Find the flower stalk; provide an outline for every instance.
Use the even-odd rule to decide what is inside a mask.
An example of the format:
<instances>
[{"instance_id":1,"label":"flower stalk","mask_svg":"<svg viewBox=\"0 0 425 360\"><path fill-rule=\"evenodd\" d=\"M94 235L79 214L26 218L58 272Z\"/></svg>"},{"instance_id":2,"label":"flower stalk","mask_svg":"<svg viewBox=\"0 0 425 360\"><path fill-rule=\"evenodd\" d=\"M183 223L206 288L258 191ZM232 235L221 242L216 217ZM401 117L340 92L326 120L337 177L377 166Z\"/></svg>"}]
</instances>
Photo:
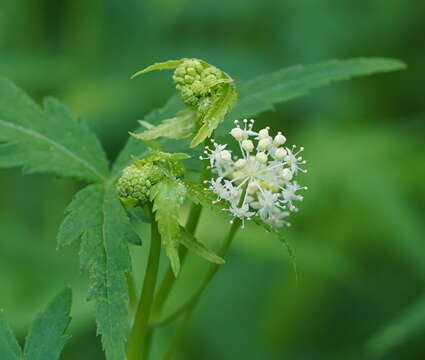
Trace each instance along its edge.
<instances>
[{"instance_id":1,"label":"flower stalk","mask_svg":"<svg viewBox=\"0 0 425 360\"><path fill-rule=\"evenodd\" d=\"M127 358L129 360L144 360L145 354L147 357L147 352L145 351L146 341L146 336L148 332L148 326L157 278L160 258L161 240L157 224L154 218L151 207L145 206L146 211L150 214L151 220L151 239L149 257L143 286L133 326L128 343Z\"/></svg>"}]
</instances>

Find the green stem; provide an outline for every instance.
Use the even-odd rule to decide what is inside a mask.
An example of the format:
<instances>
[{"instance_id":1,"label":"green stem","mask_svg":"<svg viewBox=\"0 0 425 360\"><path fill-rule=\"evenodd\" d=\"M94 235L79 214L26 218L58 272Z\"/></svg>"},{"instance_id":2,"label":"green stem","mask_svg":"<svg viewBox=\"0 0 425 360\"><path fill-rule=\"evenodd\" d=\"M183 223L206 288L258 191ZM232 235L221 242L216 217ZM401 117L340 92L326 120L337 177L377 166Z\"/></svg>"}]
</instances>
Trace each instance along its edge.
<instances>
[{"instance_id":1,"label":"green stem","mask_svg":"<svg viewBox=\"0 0 425 360\"><path fill-rule=\"evenodd\" d=\"M153 307L152 318L154 319L159 317L174 285L176 280L176 278L170 266L169 266L160 285L159 289L155 297L155 301ZM196 204L192 203L185 227L188 232L193 235L197 228L202 210L202 206L200 204ZM208 162L204 162L203 170L202 170L200 178L201 184L209 175ZM180 251L180 261L183 267L188 251L187 248L182 248Z\"/></svg>"},{"instance_id":2,"label":"green stem","mask_svg":"<svg viewBox=\"0 0 425 360\"><path fill-rule=\"evenodd\" d=\"M217 272L220 266L219 264L211 264L205 278L203 282L196 292L182 305L175 311L171 314L165 318L158 321L154 321L152 325L155 326L162 326L171 322L179 317L186 312L192 311L198 302L201 296ZM217 254L221 257L225 257L234 238L237 232L240 227L241 223L240 219L235 219L230 229L228 234L223 243Z\"/></svg>"},{"instance_id":3,"label":"green stem","mask_svg":"<svg viewBox=\"0 0 425 360\"><path fill-rule=\"evenodd\" d=\"M155 301L153 306L152 315L152 319L159 316L170 293L175 283L176 278L170 266L169 266L160 285L159 289L155 297ZM200 218L202 207L197 204L192 204L187 221L186 226L187 231L191 234L194 234ZM180 248L180 259L182 266L184 263L188 252L187 248Z\"/></svg>"},{"instance_id":4,"label":"green stem","mask_svg":"<svg viewBox=\"0 0 425 360\"><path fill-rule=\"evenodd\" d=\"M164 325L176 319L181 315L184 316L180 323L174 331L172 338L162 359L163 360L167 360L171 359L184 332L191 316L203 293L219 269L220 265L216 264L211 264L208 273L200 287L195 294L193 294L191 298L172 314L155 325ZM225 257L236 234L238 229L240 228L241 222L239 219L235 219L224 242L218 253L220 257Z\"/></svg>"},{"instance_id":5,"label":"green stem","mask_svg":"<svg viewBox=\"0 0 425 360\"><path fill-rule=\"evenodd\" d=\"M151 216L151 239L149 257L143 286L136 314L132 330L130 335L127 352L127 360L140 360L144 359L145 339L148 331L148 327L153 299L154 292L157 279L159 265L161 244L161 239L158 230L157 224L150 208L146 208Z\"/></svg>"}]
</instances>

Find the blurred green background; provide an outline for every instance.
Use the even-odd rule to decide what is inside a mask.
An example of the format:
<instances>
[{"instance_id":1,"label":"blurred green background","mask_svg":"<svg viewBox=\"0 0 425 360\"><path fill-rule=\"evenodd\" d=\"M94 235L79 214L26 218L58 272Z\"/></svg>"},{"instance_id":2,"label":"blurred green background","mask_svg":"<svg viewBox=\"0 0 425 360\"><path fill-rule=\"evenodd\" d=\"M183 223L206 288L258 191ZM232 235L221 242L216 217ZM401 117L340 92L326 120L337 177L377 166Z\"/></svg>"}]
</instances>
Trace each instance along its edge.
<instances>
[{"instance_id":1,"label":"blurred green background","mask_svg":"<svg viewBox=\"0 0 425 360\"><path fill-rule=\"evenodd\" d=\"M76 114L83 116L103 141L110 159L114 158L138 120L154 108L162 105L174 91L169 72L160 72L130 81L129 75L153 62L183 57L198 57L218 66L239 81L297 63L307 64L334 58L365 56L396 57L408 63L409 70L350 81L312 92L311 96L277 106L276 112L263 114L259 120L285 132L290 142L305 146L309 172L302 181L310 188L298 214L292 217L292 227L284 232L296 251L300 276L298 286L286 252L276 240L253 226L240 231L226 264L204 296L175 359L231 360L378 359L425 359L425 230L424 65L425 3L417 1L383 0L323 0L319 2L303 0L234 0L230 1L150 0L140 1L96 0L0 0L0 75L11 79L37 99L54 94ZM55 236L67 204L81 183L39 175L22 176L20 170L0 170L0 307L5 309L9 322L22 340L32 319L63 286L70 283L74 290L72 337L62 359L103 359L94 324L92 305L85 302L86 282L79 272L77 247L56 251ZM183 274L188 279L180 283L170 307L182 300L199 281L206 264L192 257ZM205 213L198 236L216 247L229 218ZM137 276L142 278L145 248L132 248ZM164 329L155 343L153 359L157 359L170 329Z\"/></svg>"}]
</instances>

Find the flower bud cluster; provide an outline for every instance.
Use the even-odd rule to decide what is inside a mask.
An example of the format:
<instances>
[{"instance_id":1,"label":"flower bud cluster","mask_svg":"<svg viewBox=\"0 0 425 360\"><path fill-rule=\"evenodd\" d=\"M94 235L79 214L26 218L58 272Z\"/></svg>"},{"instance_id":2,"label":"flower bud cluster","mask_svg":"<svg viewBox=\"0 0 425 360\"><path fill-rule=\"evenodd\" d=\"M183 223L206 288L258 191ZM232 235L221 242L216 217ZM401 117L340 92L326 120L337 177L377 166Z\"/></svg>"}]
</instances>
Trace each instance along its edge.
<instances>
[{"instance_id":1,"label":"flower bud cluster","mask_svg":"<svg viewBox=\"0 0 425 360\"><path fill-rule=\"evenodd\" d=\"M279 131L273 138L269 133L271 128L267 127L257 132L253 131L254 120L249 121L244 119L242 128L235 120L235 126L229 134L238 142L242 157L233 156L231 151L226 149L227 145L223 145L213 142L214 148L206 147L204 160L209 160L211 169L218 177L207 181L210 190L214 192L218 197L217 201L224 200L230 202L230 207L224 210L231 212L232 218L249 219L253 216L257 216L270 226L279 227L290 224L284 219L292 212L298 211L293 202L303 200L303 196L299 195L297 191L306 189L293 180L300 172L308 172L300 167L307 162L299 155L303 151L302 147L297 150L295 145L289 148L283 146L286 142L285 136Z\"/></svg>"},{"instance_id":2,"label":"flower bud cluster","mask_svg":"<svg viewBox=\"0 0 425 360\"><path fill-rule=\"evenodd\" d=\"M159 167L149 162L142 165L136 163L128 166L123 171L122 176L118 179L117 188L118 194L122 202L134 205L138 203L145 203L149 198L150 187L157 183L165 176L164 171Z\"/></svg>"},{"instance_id":3,"label":"flower bud cluster","mask_svg":"<svg viewBox=\"0 0 425 360\"><path fill-rule=\"evenodd\" d=\"M210 65L206 65L195 59L185 59L176 69L173 75L173 79L177 89L180 91L184 103L190 106L197 107L206 102L208 97L212 95L212 88L225 78L224 73L215 67Z\"/></svg>"}]
</instances>

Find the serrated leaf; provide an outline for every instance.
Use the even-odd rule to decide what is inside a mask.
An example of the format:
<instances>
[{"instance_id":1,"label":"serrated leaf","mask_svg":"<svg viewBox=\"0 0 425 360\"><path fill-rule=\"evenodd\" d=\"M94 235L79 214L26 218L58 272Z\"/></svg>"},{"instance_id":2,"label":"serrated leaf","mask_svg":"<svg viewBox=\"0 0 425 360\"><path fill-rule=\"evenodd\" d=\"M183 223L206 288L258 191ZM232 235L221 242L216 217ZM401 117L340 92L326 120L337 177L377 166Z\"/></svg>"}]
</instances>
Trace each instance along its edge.
<instances>
[{"instance_id":1,"label":"serrated leaf","mask_svg":"<svg viewBox=\"0 0 425 360\"><path fill-rule=\"evenodd\" d=\"M82 121L74 119L65 107L52 97L44 100L44 108L41 108L19 88L9 81L2 79L0 83L0 142L7 143L0 151L0 167L22 165L25 172L30 173L51 173L61 176L67 176L91 181L104 181L108 173L108 166L105 154L97 138ZM5 151L11 154L11 159L4 155Z\"/></svg>"},{"instance_id":2,"label":"serrated leaf","mask_svg":"<svg viewBox=\"0 0 425 360\"><path fill-rule=\"evenodd\" d=\"M180 226L178 220L179 216L186 192L185 186L177 180L173 180L168 178L152 186L150 193L151 200L153 203L153 210L155 213L155 218L158 224L158 229L161 236L161 240L171 264L175 276L178 275L180 268L180 262L178 253L178 249L180 232Z\"/></svg>"},{"instance_id":3,"label":"serrated leaf","mask_svg":"<svg viewBox=\"0 0 425 360\"><path fill-rule=\"evenodd\" d=\"M217 128L224 119L226 115L230 110L236 101L238 96L235 86L232 84L223 84L222 89L219 96L214 99L212 104L208 108L206 114L200 120L202 125L195 137L193 139L190 145L191 147L195 147L201 143L206 139L211 136L213 131Z\"/></svg>"},{"instance_id":4,"label":"serrated leaf","mask_svg":"<svg viewBox=\"0 0 425 360\"><path fill-rule=\"evenodd\" d=\"M24 355L23 359L28 360L55 360L59 359L60 354L65 344L71 336L64 335L71 319L70 314L72 299L72 291L68 286L58 295L52 301L43 312L38 315L33 324L26 338L24 350Z\"/></svg>"},{"instance_id":5,"label":"serrated leaf","mask_svg":"<svg viewBox=\"0 0 425 360\"><path fill-rule=\"evenodd\" d=\"M68 208L68 214L61 226L58 237L58 242L60 246L68 244L77 239L81 238L80 257L81 268L89 276L89 300L94 299L98 328L98 332L102 337L102 342L108 360L120 360L125 359L125 344L128 331L128 291L125 274L131 270L130 258L127 245L127 239L134 234L126 213L119 201L112 186L107 187L100 184L95 184L87 187L78 193Z\"/></svg>"},{"instance_id":6,"label":"serrated leaf","mask_svg":"<svg viewBox=\"0 0 425 360\"><path fill-rule=\"evenodd\" d=\"M382 58L355 58L346 60L333 60L305 66L299 65L284 69L268 74L257 77L242 84L239 88L240 95L239 100L231 113L231 119L239 119L248 117L252 117L265 111L274 110L273 104L307 95L311 89L327 85L333 82L347 80L354 77L394 71L405 69L406 65L399 60Z\"/></svg>"},{"instance_id":7,"label":"serrated leaf","mask_svg":"<svg viewBox=\"0 0 425 360\"><path fill-rule=\"evenodd\" d=\"M156 70L171 69L173 69L180 65L185 59L181 59L179 60L168 60L170 61L156 63L149 66L144 69L139 71L132 75L132 79L145 73Z\"/></svg>"},{"instance_id":8,"label":"serrated leaf","mask_svg":"<svg viewBox=\"0 0 425 360\"><path fill-rule=\"evenodd\" d=\"M113 165L112 174L114 178L118 177L123 169L132 162L132 157L143 158L150 152L150 150L146 143L133 137L129 137L126 144ZM162 119L171 117L183 107L183 105L178 95L175 95L168 100L164 107L153 111L144 119L152 124L159 123ZM143 130L140 126L135 132L140 132Z\"/></svg>"},{"instance_id":9,"label":"serrated leaf","mask_svg":"<svg viewBox=\"0 0 425 360\"><path fill-rule=\"evenodd\" d=\"M148 129L138 134L131 133L131 135L137 139L148 140L156 139L160 137L164 137L174 139L183 139L188 137L192 135L195 125L197 118L196 112L192 109L187 109L178 112L175 117L163 120L161 124L157 126L148 126L151 124L144 121L140 121L141 125Z\"/></svg>"},{"instance_id":10,"label":"serrated leaf","mask_svg":"<svg viewBox=\"0 0 425 360\"><path fill-rule=\"evenodd\" d=\"M0 354L2 360L18 360L22 359L22 352L20 347L15 337L6 320L3 310L0 310Z\"/></svg>"},{"instance_id":11,"label":"serrated leaf","mask_svg":"<svg viewBox=\"0 0 425 360\"><path fill-rule=\"evenodd\" d=\"M224 264L225 260L206 247L203 243L199 242L194 236L194 235L190 233L183 227L181 227L179 240L181 244L199 256L210 262L218 264Z\"/></svg>"}]
</instances>

